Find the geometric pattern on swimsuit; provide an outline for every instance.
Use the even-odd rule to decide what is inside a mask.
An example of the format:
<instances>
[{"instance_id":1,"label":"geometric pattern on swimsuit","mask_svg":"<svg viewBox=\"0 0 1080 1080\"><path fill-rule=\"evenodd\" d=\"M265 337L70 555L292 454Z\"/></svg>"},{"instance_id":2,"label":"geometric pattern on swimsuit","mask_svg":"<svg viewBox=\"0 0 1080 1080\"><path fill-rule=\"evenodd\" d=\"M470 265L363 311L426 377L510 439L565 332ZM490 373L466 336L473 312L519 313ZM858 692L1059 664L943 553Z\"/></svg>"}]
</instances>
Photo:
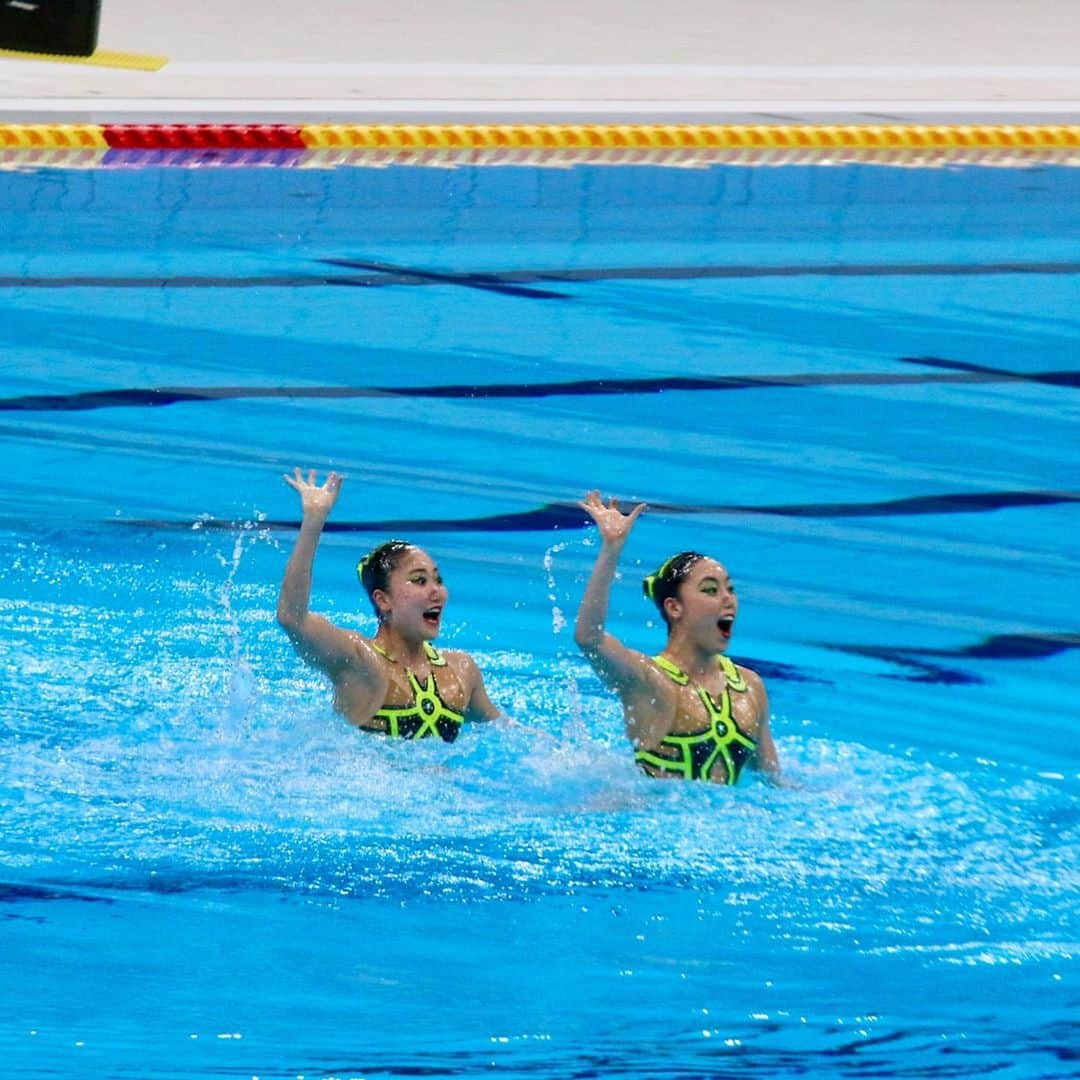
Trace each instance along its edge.
<instances>
[{"instance_id":1,"label":"geometric pattern on swimsuit","mask_svg":"<svg viewBox=\"0 0 1080 1080\"><path fill-rule=\"evenodd\" d=\"M725 784L732 785L736 783L745 763L755 752L758 743L739 729L732 713L730 691L746 692L748 687L732 660L719 653L717 659L727 681L718 701L701 685L692 684L706 710L708 725L699 731L666 735L655 751L639 750L635 752L635 761L640 765L688 779L709 780L711 771L718 761L722 761L725 769ZM663 655L652 657L658 667L679 686L690 684L689 677Z\"/></svg>"},{"instance_id":2,"label":"geometric pattern on swimsuit","mask_svg":"<svg viewBox=\"0 0 1080 1080\"><path fill-rule=\"evenodd\" d=\"M387 724L386 729L363 726L366 730L406 739L423 738L436 736L447 742L453 742L459 734L464 720L464 715L452 709L444 703L439 693L433 670L429 672L426 683L422 685L411 670L406 667L405 672L414 697L410 705L395 707L385 706L374 714L373 719L381 719ZM429 642L424 642L423 646L431 668L446 666L446 661ZM384 649L374 646L385 657Z\"/></svg>"}]
</instances>

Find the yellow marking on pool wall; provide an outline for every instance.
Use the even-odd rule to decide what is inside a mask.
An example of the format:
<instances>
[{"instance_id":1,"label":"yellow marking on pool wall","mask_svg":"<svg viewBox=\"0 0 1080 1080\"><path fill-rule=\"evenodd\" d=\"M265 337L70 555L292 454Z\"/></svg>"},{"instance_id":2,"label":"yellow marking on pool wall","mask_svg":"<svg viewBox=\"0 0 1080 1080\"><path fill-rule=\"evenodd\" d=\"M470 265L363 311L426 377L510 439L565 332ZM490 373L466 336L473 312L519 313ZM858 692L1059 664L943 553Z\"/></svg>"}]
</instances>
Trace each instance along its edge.
<instances>
[{"instance_id":1,"label":"yellow marking on pool wall","mask_svg":"<svg viewBox=\"0 0 1080 1080\"><path fill-rule=\"evenodd\" d=\"M308 149L438 149L449 150L509 148L552 150L581 149L673 149L760 150L764 149L835 150L898 150L965 149L1055 150L1080 147L1080 125L727 125L501 124L483 125L427 124L417 125L383 124L349 125L302 125L301 136Z\"/></svg>"},{"instance_id":2,"label":"yellow marking on pool wall","mask_svg":"<svg viewBox=\"0 0 1080 1080\"><path fill-rule=\"evenodd\" d=\"M89 56L78 56L0 49L0 58L9 58L126 69L156 71L164 67L168 62L168 58L160 56L126 53L107 50L97 50Z\"/></svg>"},{"instance_id":3,"label":"yellow marking on pool wall","mask_svg":"<svg viewBox=\"0 0 1080 1080\"><path fill-rule=\"evenodd\" d=\"M0 148L33 150L52 149L108 149L108 143L102 129L96 124L59 124L55 125L0 125Z\"/></svg>"}]
</instances>

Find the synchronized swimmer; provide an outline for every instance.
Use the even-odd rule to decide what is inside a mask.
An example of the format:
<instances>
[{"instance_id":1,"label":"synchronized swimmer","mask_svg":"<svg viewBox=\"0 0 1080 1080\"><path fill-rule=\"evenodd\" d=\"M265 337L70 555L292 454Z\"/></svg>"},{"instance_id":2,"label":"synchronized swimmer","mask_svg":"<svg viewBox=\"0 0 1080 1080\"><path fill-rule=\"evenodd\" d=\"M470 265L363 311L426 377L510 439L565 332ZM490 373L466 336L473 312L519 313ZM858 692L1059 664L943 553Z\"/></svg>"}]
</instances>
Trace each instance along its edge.
<instances>
[{"instance_id":1,"label":"synchronized swimmer","mask_svg":"<svg viewBox=\"0 0 1080 1080\"><path fill-rule=\"evenodd\" d=\"M331 471L322 485L317 484L315 472L298 469L284 480L300 495L303 516L296 544L288 560L277 607L277 617L301 659L330 677L335 707L349 723L365 731L405 738L437 737L452 743L465 721L491 721L502 715L487 696L479 668L466 652L436 649L435 645L449 593L430 554L402 540L392 540L378 546L357 564L357 573L379 620L374 638L340 628L309 610L314 555L328 516L336 502L343 483L341 475Z\"/></svg>"},{"instance_id":2,"label":"synchronized swimmer","mask_svg":"<svg viewBox=\"0 0 1080 1080\"><path fill-rule=\"evenodd\" d=\"M628 648L605 630L610 591L621 551L645 504L625 514L593 490L580 505L597 524L602 544L578 612L574 639L603 682L619 695L636 762L649 776L735 784L746 765L777 781L781 770L770 730L766 690L759 675L725 656L738 609L734 586L721 563L689 550L673 556L644 580L645 591L668 625L665 649L653 658ZM330 677L336 710L358 729L395 737L456 739L465 721L491 721L503 716L488 697L479 668L468 653L434 648L449 593L429 553L400 539L376 546L357 566L358 576L374 608L379 624L374 637L339 628L309 609L314 555L327 519L342 489L342 476L331 471L322 485L299 468L283 478L301 498L302 518L298 539L287 563L276 614L301 659Z\"/></svg>"},{"instance_id":3,"label":"synchronized swimmer","mask_svg":"<svg viewBox=\"0 0 1080 1080\"><path fill-rule=\"evenodd\" d=\"M756 673L733 662L725 655L739 608L734 587L725 568L712 558L688 550L672 556L643 581L646 596L655 603L668 628L664 651L651 658L625 646L605 630L610 591L621 551L645 504L639 504L624 516L613 498L607 506L594 490L579 504L597 524L602 544L578 612L574 639L602 681L617 693L622 703L626 732L635 750L635 760L649 776L736 783L744 766L754 767L776 782L781 770L769 726L768 702L764 684Z\"/></svg>"}]
</instances>

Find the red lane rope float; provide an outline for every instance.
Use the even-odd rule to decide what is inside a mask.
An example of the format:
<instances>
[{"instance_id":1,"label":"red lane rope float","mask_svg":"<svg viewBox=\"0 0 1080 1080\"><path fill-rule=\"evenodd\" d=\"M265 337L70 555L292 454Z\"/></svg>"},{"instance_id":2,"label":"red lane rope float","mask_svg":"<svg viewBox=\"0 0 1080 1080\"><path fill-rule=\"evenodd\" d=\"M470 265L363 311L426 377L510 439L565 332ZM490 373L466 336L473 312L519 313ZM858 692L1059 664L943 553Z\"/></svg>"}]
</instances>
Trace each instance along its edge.
<instances>
[{"instance_id":1,"label":"red lane rope float","mask_svg":"<svg viewBox=\"0 0 1080 1080\"><path fill-rule=\"evenodd\" d=\"M306 149L301 126L269 124L169 124L155 125L106 124L101 127L107 145L113 149L136 150L197 150Z\"/></svg>"}]
</instances>

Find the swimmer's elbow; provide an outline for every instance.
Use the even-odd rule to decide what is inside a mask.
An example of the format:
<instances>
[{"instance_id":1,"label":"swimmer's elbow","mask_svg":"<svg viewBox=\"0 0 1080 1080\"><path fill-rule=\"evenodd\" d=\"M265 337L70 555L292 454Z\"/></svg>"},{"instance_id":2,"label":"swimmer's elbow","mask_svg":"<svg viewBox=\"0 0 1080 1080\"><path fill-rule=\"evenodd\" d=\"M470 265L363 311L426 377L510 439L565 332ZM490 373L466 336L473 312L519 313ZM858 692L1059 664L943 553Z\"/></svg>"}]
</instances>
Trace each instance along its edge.
<instances>
[{"instance_id":1,"label":"swimmer's elbow","mask_svg":"<svg viewBox=\"0 0 1080 1080\"><path fill-rule=\"evenodd\" d=\"M605 635L602 627L579 623L575 626L574 640L581 651L587 654L594 653L598 651Z\"/></svg>"},{"instance_id":2,"label":"swimmer's elbow","mask_svg":"<svg viewBox=\"0 0 1080 1080\"><path fill-rule=\"evenodd\" d=\"M297 611L286 603L279 603L276 612L276 620L280 627L292 638L298 637L304 625L305 613Z\"/></svg>"}]
</instances>

